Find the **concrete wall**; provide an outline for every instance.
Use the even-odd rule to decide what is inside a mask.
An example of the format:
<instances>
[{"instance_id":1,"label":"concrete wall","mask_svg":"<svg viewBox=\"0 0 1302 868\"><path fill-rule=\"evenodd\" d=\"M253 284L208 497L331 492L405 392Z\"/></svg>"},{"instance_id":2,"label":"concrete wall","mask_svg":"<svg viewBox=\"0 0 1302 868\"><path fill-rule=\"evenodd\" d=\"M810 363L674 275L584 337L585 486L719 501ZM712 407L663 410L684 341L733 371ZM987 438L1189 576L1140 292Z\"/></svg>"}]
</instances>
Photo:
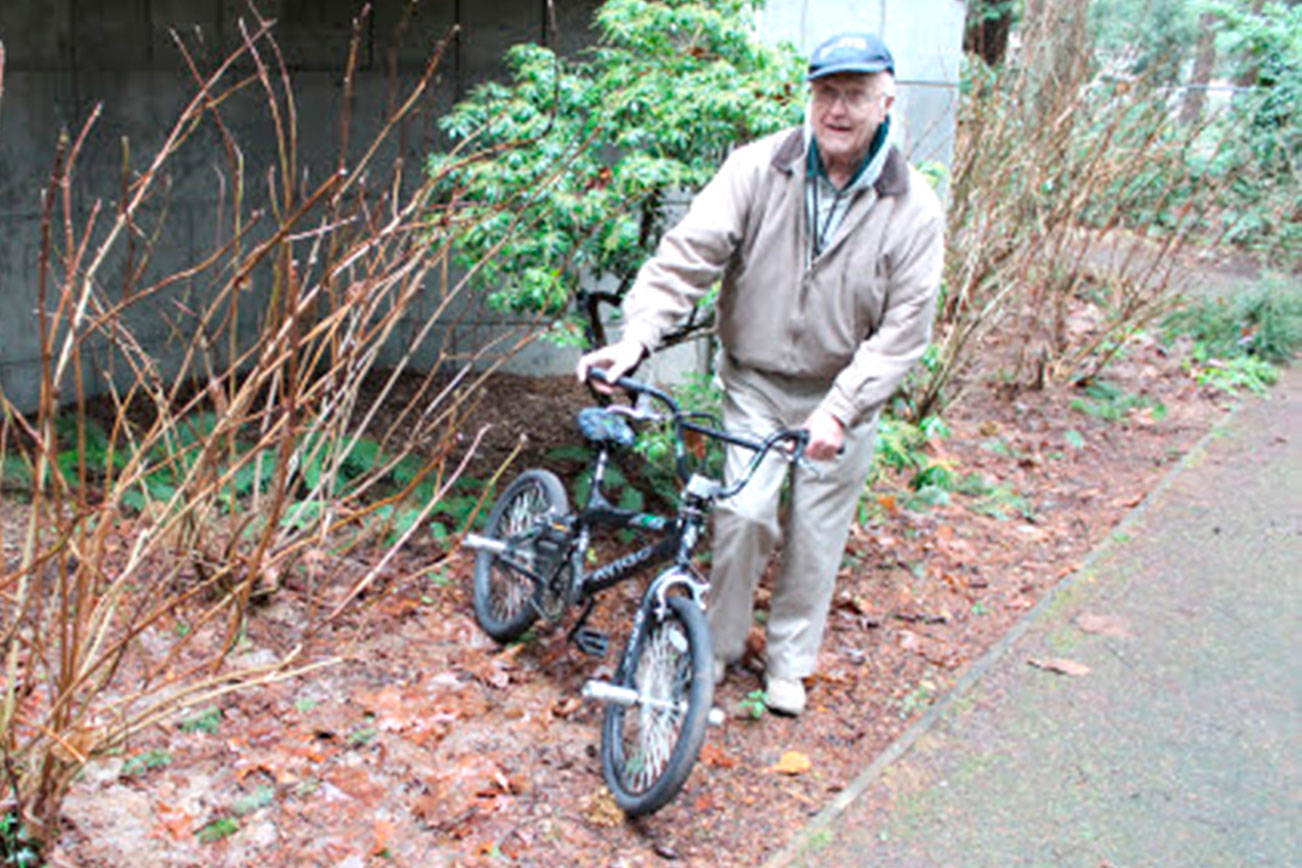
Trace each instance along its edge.
<instances>
[{"instance_id":1,"label":"concrete wall","mask_svg":"<svg viewBox=\"0 0 1302 868\"><path fill-rule=\"evenodd\" d=\"M40 381L37 297L41 202L61 130L78 130L98 102L104 109L77 167L75 197L82 218L97 198L110 214L121 189L124 138L129 139L132 171L143 169L194 89L169 31L176 30L207 69L241 43L240 19L251 26L247 0L3 0L0 4L0 38L7 52L3 97L0 101L0 389L20 408L34 407ZM548 41L544 0L424 0L399 31L408 0L372 0L373 13L364 29L353 114L353 157L378 128L392 93L400 93L417 80L432 47L457 22L462 30L418 116L401 137L413 172L440 142L434 121L475 83L498 75L504 48L522 41ZM262 14L277 22L275 34L292 72L298 111L300 165L311 178L322 178L337 161L343 68L360 0L257 0ZM202 130L169 167L166 226L149 272L157 277L182 269L214 249L226 159L212 130ZM246 153L246 177L265 192L264 172L275 163L275 146L262 95L254 89L225 105L225 119ZM204 286L178 286L130 322L138 338L154 346L167 368L189 326L181 312L187 292L203 292ZM443 330L422 348L422 356L432 361L440 347L469 348L484 340L490 314L481 309L464 310L456 328ZM589 22L599 0L558 0L558 45L567 52L590 42ZM263 286L242 308L245 333L255 332ZM105 268L103 294L113 299L122 261ZM122 359L94 355L90 369L121 369ZM163 199L146 211L145 225L162 213Z\"/></svg>"}]
</instances>

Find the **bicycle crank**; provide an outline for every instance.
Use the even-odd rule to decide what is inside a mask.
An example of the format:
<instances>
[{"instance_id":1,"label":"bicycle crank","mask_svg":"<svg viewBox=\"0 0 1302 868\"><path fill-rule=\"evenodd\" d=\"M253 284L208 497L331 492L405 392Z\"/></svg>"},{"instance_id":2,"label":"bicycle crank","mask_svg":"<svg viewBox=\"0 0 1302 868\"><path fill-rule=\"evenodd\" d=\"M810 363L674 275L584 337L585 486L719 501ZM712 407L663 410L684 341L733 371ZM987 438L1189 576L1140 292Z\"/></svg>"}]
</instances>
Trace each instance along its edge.
<instances>
[{"instance_id":1,"label":"bicycle crank","mask_svg":"<svg viewBox=\"0 0 1302 868\"><path fill-rule=\"evenodd\" d=\"M616 704L626 707L643 706L681 712L686 710L686 703L675 703L671 701L642 695L635 689L591 678L585 684L582 690L582 696L587 699ZM711 725L721 726L726 718L722 709L713 707L706 718Z\"/></svg>"}]
</instances>

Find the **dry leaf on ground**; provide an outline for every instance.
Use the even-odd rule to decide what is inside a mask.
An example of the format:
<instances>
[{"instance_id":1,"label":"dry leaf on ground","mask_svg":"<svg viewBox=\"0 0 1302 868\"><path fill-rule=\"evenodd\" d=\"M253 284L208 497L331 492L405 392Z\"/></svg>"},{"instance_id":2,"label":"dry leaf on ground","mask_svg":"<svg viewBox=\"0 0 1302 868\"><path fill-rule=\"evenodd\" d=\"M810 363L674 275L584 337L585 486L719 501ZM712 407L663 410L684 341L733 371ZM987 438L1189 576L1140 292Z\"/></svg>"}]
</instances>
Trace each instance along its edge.
<instances>
[{"instance_id":1,"label":"dry leaf on ground","mask_svg":"<svg viewBox=\"0 0 1302 868\"><path fill-rule=\"evenodd\" d=\"M708 742L702 746L699 756L699 761L705 765L720 768L731 768L736 766L739 761L735 756L729 754L716 744Z\"/></svg>"},{"instance_id":2,"label":"dry leaf on ground","mask_svg":"<svg viewBox=\"0 0 1302 868\"><path fill-rule=\"evenodd\" d=\"M1090 668L1084 664L1065 658L1052 658L1034 659L1027 660L1031 666L1055 673L1079 677L1090 674Z\"/></svg>"},{"instance_id":3,"label":"dry leaf on ground","mask_svg":"<svg viewBox=\"0 0 1302 868\"><path fill-rule=\"evenodd\" d=\"M613 827L621 825L624 820L624 814L616 803L612 794L604 788L590 795L584 805L584 815L587 820L594 825L602 827Z\"/></svg>"},{"instance_id":4,"label":"dry leaf on ground","mask_svg":"<svg viewBox=\"0 0 1302 868\"><path fill-rule=\"evenodd\" d=\"M1083 631L1088 633L1105 635L1117 638L1127 638L1131 635L1128 621L1120 616L1084 613L1075 619L1075 623Z\"/></svg>"},{"instance_id":5,"label":"dry leaf on ground","mask_svg":"<svg viewBox=\"0 0 1302 868\"><path fill-rule=\"evenodd\" d=\"M803 774L812 768L812 762L807 755L798 751L790 750L784 752L776 764L772 767L772 771L782 774L791 775Z\"/></svg>"}]
</instances>

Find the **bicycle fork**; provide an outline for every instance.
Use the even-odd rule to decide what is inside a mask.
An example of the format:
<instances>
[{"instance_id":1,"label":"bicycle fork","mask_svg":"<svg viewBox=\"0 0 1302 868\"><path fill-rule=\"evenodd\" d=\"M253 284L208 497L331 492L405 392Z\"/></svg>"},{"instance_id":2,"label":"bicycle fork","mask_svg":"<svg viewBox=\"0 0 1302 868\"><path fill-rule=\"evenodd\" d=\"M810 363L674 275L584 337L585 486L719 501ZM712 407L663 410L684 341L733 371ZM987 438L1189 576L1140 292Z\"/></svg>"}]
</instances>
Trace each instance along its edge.
<instances>
[{"instance_id":1,"label":"bicycle fork","mask_svg":"<svg viewBox=\"0 0 1302 868\"><path fill-rule=\"evenodd\" d=\"M695 604L702 607L704 585L682 570L670 569L661 574L648 589L642 605L638 608L630 635L638 636L646 618L652 615L663 619L667 610L666 593L677 584L686 587ZM580 693L585 699L628 707L644 707L686 713L687 703L683 701L675 702L642 693L636 689L608 681L588 679ZM616 678L622 680L634 664L631 641L617 669ZM711 707L706 721L712 726L721 726L727 717L721 708Z\"/></svg>"}]
</instances>

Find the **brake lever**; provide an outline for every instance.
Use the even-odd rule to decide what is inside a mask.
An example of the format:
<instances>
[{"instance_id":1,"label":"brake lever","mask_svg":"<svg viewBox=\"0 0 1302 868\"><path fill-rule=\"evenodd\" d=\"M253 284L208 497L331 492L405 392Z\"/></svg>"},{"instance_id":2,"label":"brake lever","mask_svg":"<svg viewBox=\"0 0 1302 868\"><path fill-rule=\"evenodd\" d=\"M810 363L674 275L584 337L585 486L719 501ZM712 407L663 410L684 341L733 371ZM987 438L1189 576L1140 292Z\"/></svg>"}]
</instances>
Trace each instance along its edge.
<instances>
[{"instance_id":1,"label":"brake lever","mask_svg":"<svg viewBox=\"0 0 1302 868\"><path fill-rule=\"evenodd\" d=\"M802 455L792 459L793 464L808 473L816 479L821 480L824 475L823 469L807 458Z\"/></svg>"},{"instance_id":2,"label":"brake lever","mask_svg":"<svg viewBox=\"0 0 1302 868\"><path fill-rule=\"evenodd\" d=\"M638 422L657 422L662 421L667 417L654 411L650 405L650 402L645 394L639 394L636 405L618 404L608 405L605 410Z\"/></svg>"}]
</instances>

